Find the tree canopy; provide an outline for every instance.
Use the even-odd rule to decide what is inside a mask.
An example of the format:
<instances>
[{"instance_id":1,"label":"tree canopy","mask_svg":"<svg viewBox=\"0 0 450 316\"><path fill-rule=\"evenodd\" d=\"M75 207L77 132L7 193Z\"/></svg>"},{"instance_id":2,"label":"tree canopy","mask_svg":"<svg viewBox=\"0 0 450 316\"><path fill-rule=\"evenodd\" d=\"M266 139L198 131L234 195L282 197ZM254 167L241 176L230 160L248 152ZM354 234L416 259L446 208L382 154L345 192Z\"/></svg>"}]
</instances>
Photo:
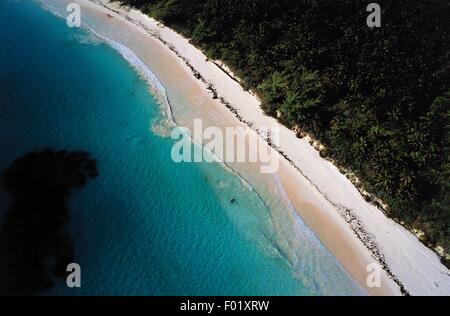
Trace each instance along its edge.
<instances>
[{"instance_id":1,"label":"tree canopy","mask_svg":"<svg viewBox=\"0 0 450 316\"><path fill-rule=\"evenodd\" d=\"M223 60L243 81L244 87L255 91L261 97L263 109L289 127L296 127L316 138L324 145L323 154L357 175L367 190L387 203L389 215L410 227L424 232L423 241L431 246L441 246L450 262L450 151L450 2L446 0L380 0L382 25L378 28L369 28L366 23L368 1L355 0L322 1L314 0L124 0L179 31L205 52L210 58Z\"/></svg>"}]
</instances>

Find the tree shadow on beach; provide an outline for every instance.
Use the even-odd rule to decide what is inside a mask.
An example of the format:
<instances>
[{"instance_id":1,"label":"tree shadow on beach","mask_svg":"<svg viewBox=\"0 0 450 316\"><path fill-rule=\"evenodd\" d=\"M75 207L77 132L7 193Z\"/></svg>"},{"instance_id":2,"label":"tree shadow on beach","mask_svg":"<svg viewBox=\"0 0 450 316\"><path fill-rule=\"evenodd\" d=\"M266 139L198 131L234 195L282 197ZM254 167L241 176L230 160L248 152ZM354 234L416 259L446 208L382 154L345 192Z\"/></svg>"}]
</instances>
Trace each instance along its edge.
<instances>
[{"instance_id":1,"label":"tree shadow on beach","mask_svg":"<svg viewBox=\"0 0 450 316\"><path fill-rule=\"evenodd\" d=\"M66 204L68 198L74 189L83 187L89 179L98 177L96 161L91 159L88 153L78 151L74 152L46 150L28 153L14 161L12 165L3 172L2 177L3 185L13 197L13 202L0 230L0 295L33 295L52 287L54 278L66 276L66 266L74 260L74 253L71 241L65 227L69 219L69 213Z\"/></svg>"}]
</instances>

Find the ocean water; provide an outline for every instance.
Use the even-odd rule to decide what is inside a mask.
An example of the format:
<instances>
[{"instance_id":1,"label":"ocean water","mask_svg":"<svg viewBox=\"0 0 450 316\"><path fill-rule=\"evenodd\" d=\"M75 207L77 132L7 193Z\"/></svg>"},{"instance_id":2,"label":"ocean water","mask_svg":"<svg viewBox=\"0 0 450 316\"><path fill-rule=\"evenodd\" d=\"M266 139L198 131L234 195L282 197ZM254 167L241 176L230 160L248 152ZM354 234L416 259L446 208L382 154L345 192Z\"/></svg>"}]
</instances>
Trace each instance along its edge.
<instances>
[{"instance_id":1,"label":"ocean water","mask_svg":"<svg viewBox=\"0 0 450 316\"><path fill-rule=\"evenodd\" d=\"M174 141L154 131L165 122L164 112L166 104L161 102L162 86L145 65L140 65L141 75L136 70L136 58L120 44L99 37L85 29L67 28L65 21L33 1L16 1L0 0L0 124L0 170L7 168L13 160L27 152L46 148L88 151L98 164L100 176L72 195L69 205L71 217L69 229L75 249L76 262L81 266L82 288L68 289L63 280L57 281L55 287L44 294L59 295L298 295L365 294L326 250L298 217L292 223L266 206L259 194L221 164L195 163L176 164L169 158ZM296 235L280 237L279 227L286 222L296 226ZM4 216L9 197L3 190L0 194L0 216ZM284 244L300 245L288 253Z\"/></svg>"}]
</instances>

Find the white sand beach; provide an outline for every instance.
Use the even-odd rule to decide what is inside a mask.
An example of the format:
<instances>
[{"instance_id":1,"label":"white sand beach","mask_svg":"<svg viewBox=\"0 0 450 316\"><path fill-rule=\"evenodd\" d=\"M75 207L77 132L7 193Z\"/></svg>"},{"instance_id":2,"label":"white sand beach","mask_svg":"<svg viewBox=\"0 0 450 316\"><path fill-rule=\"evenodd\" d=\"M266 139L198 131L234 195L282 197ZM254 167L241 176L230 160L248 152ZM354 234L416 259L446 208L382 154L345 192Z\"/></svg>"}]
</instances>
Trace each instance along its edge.
<instances>
[{"instance_id":1,"label":"white sand beach","mask_svg":"<svg viewBox=\"0 0 450 316\"><path fill-rule=\"evenodd\" d=\"M283 190L304 222L310 227L322 243L342 265L354 279L362 285L370 295L399 295L406 292L412 295L450 295L450 271L440 263L439 257L431 250L422 244L411 232L387 217L379 208L367 202L355 186L329 161L321 157L318 152L309 142L307 138L298 139L294 132L283 126L274 118L266 116L261 109L258 98L246 91L235 80L213 61L208 61L204 54L178 33L136 10L123 7L105 0L98 0L94 3L88 0L71 0L80 4L83 10L94 10L105 19L114 19L115 25L134 29L132 36L126 39L140 45L150 45L149 49L161 51L161 57L158 66L166 80L178 81L183 87L180 93L189 93L193 96L201 96L201 101L192 99L194 112L199 115L224 126L240 126L256 130L260 128L277 127L280 131L280 168L276 174L264 176L265 181L271 182L273 187ZM367 266L372 263L377 263L383 267L381 287L369 287L366 281L368 273ZM214 99L207 85L213 86L219 99ZM224 101L237 112L239 117L224 105ZM194 75L192 68L201 75L201 79ZM177 109L174 107L174 114L177 119ZM239 166L231 165L239 170Z\"/></svg>"}]
</instances>

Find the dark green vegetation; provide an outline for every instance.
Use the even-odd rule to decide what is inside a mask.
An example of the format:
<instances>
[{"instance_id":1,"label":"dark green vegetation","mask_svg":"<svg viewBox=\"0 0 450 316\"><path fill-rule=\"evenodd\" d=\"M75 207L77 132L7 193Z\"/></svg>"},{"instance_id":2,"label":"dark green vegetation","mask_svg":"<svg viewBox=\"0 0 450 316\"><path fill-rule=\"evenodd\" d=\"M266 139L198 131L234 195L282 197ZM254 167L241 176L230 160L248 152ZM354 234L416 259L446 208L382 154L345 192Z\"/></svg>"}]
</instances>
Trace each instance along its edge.
<instances>
[{"instance_id":1,"label":"dark green vegetation","mask_svg":"<svg viewBox=\"0 0 450 316\"><path fill-rule=\"evenodd\" d=\"M3 173L3 184L14 197L11 209L0 231L0 295L28 295L35 294L52 286L54 278L67 276L66 268L68 264L73 262L74 254L68 234L64 231L64 227L68 220L69 216L66 202L72 190L84 186L87 181L98 176L95 160L91 160L86 152L73 152L45 150L41 152L29 153L18 159Z\"/></svg>"},{"instance_id":2,"label":"dark green vegetation","mask_svg":"<svg viewBox=\"0 0 450 316\"><path fill-rule=\"evenodd\" d=\"M254 90L262 98L264 110L301 134L305 131L326 146L322 153L358 176L367 190L387 203L389 215L411 228L417 228L425 233L423 241L431 246L442 246L450 263L450 142L450 4L448 0L392 1L377 1L382 7L382 28L369 28L366 24L368 0L309 1L303 0L125 0L126 3L134 5L179 31L199 47L211 58L223 60L242 79L245 88Z\"/></svg>"}]
</instances>

